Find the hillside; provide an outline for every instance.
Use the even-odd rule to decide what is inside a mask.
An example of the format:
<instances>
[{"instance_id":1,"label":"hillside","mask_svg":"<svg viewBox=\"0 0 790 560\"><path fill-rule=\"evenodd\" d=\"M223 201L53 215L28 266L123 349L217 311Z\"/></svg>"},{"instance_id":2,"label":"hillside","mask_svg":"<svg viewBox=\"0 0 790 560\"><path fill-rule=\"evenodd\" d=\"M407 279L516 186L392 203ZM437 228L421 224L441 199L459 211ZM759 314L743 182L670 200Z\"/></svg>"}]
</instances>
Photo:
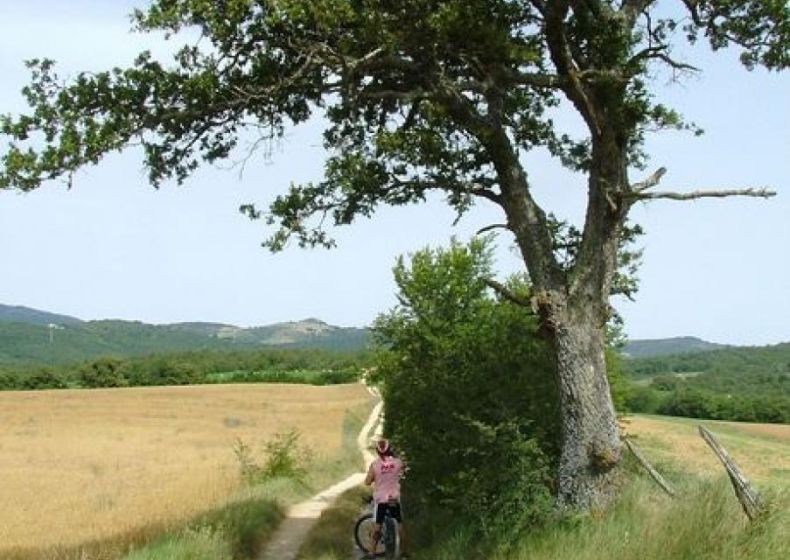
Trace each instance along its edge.
<instances>
[{"instance_id":1,"label":"hillside","mask_svg":"<svg viewBox=\"0 0 790 560\"><path fill-rule=\"evenodd\" d=\"M773 345L733 347L729 346L707 349L702 351L657 355L624 360L624 369L634 376L644 376L680 373L716 373L732 375L790 373L790 342Z\"/></svg>"},{"instance_id":2,"label":"hillside","mask_svg":"<svg viewBox=\"0 0 790 560\"><path fill-rule=\"evenodd\" d=\"M368 329L338 327L313 319L248 328L224 324L199 322L156 325L133 321L108 320L84 321L75 318L22 307L0 306L0 365L35 364L46 364L50 365L72 363L104 356L125 357L193 350L219 350L246 349L267 346L294 348L317 348L347 350L359 349L367 344L369 337Z\"/></svg>"},{"instance_id":3,"label":"hillside","mask_svg":"<svg viewBox=\"0 0 790 560\"><path fill-rule=\"evenodd\" d=\"M669 355L692 353L727 348L728 346L705 341L696 337L687 336L662 339L636 340L632 340L626 343L621 353L630 358L645 358Z\"/></svg>"},{"instance_id":4,"label":"hillside","mask_svg":"<svg viewBox=\"0 0 790 560\"><path fill-rule=\"evenodd\" d=\"M12 306L0 304L0 322L15 322L38 325L58 324L61 325L74 325L83 322L75 317L42 311L22 306Z\"/></svg>"},{"instance_id":5,"label":"hillside","mask_svg":"<svg viewBox=\"0 0 790 560\"><path fill-rule=\"evenodd\" d=\"M790 423L790 342L762 347L732 347L702 352L623 360L623 369L635 381L626 399L628 408L632 411L711 419L759 422Z\"/></svg>"}]
</instances>

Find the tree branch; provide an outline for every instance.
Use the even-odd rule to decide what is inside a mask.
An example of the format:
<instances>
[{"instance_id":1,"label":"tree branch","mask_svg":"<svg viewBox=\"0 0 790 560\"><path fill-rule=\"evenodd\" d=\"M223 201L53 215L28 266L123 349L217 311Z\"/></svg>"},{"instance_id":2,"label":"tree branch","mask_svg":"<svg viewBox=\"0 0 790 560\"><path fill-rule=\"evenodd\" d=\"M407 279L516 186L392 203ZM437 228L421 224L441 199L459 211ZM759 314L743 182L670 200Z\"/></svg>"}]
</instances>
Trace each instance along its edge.
<instances>
[{"instance_id":1,"label":"tree branch","mask_svg":"<svg viewBox=\"0 0 790 560\"><path fill-rule=\"evenodd\" d=\"M579 70L570 51L569 43L565 31L565 19L569 10L569 0L555 0L547 5L545 27L548 45L552 61L560 75L567 78L568 84L562 89L579 111L594 136L600 136L602 128L598 114L585 89L579 78Z\"/></svg>"},{"instance_id":2,"label":"tree branch","mask_svg":"<svg viewBox=\"0 0 790 560\"><path fill-rule=\"evenodd\" d=\"M508 224L491 224L478 230L474 235L480 235L487 232L491 231L495 229L510 229Z\"/></svg>"},{"instance_id":3,"label":"tree branch","mask_svg":"<svg viewBox=\"0 0 790 560\"><path fill-rule=\"evenodd\" d=\"M484 278L483 282L506 300L521 306L532 309L532 303L530 299L518 295L499 282L490 278Z\"/></svg>"},{"instance_id":4,"label":"tree branch","mask_svg":"<svg viewBox=\"0 0 790 560\"><path fill-rule=\"evenodd\" d=\"M621 7L620 12L626 17L630 24L634 22L640 13L644 12L655 0L624 0Z\"/></svg>"},{"instance_id":5,"label":"tree branch","mask_svg":"<svg viewBox=\"0 0 790 560\"><path fill-rule=\"evenodd\" d=\"M666 44L661 46L649 47L642 50L636 54L628 61L627 65L632 65L646 59L656 59L662 61L675 70L683 70L691 72L700 72L701 69L690 64L677 61L669 56L666 51L668 47Z\"/></svg>"},{"instance_id":6,"label":"tree branch","mask_svg":"<svg viewBox=\"0 0 790 560\"><path fill-rule=\"evenodd\" d=\"M749 188L745 189L728 189L705 191L694 191L686 193L674 192L635 192L624 195L627 198L638 200L668 199L681 201L705 198L721 198L735 196L742 196L768 198L775 196L777 192L766 188Z\"/></svg>"},{"instance_id":7,"label":"tree branch","mask_svg":"<svg viewBox=\"0 0 790 560\"><path fill-rule=\"evenodd\" d=\"M634 184L630 186L631 191L636 192L640 192L650 188L657 185L667 170L665 167L660 167L651 175L643 181Z\"/></svg>"}]
</instances>

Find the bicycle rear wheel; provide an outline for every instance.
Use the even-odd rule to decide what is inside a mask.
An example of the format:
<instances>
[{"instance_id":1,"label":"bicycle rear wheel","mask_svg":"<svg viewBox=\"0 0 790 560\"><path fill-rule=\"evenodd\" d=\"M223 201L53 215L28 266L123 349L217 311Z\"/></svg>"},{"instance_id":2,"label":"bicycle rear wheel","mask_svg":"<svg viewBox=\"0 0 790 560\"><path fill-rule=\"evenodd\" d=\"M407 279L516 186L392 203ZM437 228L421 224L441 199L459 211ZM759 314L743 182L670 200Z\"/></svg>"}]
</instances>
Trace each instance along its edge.
<instances>
[{"instance_id":1,"label":"bicycle rear wheel","mask_svg":"<svg viewBox=\"0 0 790 560\"><path fill-rule=\"evenodd\" d=\"M372 538L375 522L374 517L372 513L367 513L359 518L356 523L354 529L354 539L357 546L361 551L367 554L373 552L378 554L384 552L384 548L380 540L376 551L371 551Z\"/></svg>"},{"instance_id":2,"label":"bicycle rear wheel","mask_svg":"<svg viewBox=\"0 0 790 560\"><path fill-rule=\"evenodd\" d=\"M399 539L397 522L392 518L388 516L384 521L383 533L384 555L387 560L393 560L399 557Z\"/></svg>"}]
</instances>

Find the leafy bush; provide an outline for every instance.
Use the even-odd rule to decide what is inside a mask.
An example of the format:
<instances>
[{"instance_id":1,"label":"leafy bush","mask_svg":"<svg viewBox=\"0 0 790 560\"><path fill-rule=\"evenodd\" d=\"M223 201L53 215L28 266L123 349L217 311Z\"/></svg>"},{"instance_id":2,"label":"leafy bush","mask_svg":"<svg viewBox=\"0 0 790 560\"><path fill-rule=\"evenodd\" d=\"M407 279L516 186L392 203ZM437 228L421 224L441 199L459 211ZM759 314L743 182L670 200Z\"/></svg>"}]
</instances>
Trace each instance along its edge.
<instances>
[{"instance_id":1,"label":"leafy bush","mask_svg":"<svg viewBox=\"0 0 790 560\"><path fill-rule=\"evenodd\" d=\"M488 532L504 525L517 526L536 521L548 509L553 461L557 451L558 429L557 399L551 354L545 342L538 337L537 322L524 308L496 300L482 279L490 275L491 257L486 242L477 240L465 247L455 242L446 250L423 250L412 255L408 265L400 258L394 270L400 306L377 319L373 329L380 346L377 378L382 380L387 433L404 453L410 467L405 489L410 507L450 509L457 520L467 519ZM524 284L514 281L511 288L524 291Z\"/></svg>"},{"instance_id":2,"label":"leafy bush","mask_svg":"<svg viewBox=\"0 0 790 560\"><path fill-rule=\"evenodd\" d=\"M273 438L264 444L265 458L263 464L258 464L253 457L252 448L238 437L233 448L239 467L242 480L251 485L275 478L287 478L300 482L304 481L307 474L307 467L310 462L312 455L309 449L301 445L299 441L300 435L296 429L276 434Z\"/></svg>"},{"instance_id":3,"label":"leafy bush","mask_svg":"<svg viewBox=\"0 0 790 560\"><path fill-rule=\"evenodd\" d=\"M31 375L20 380L19 384L19 388L29 390L54 389L60 389L68 387L66 381L60 376L48 368L44 368Z\"/></svg>"},{"instance_id":4,"label":"leafy bush","mask_svg":"<svg viewBox=\"0 0 790 560\"><path fill-rule=\"evenodd\" d=\"M121 360L110 358L101 358L82 367L79 373L79 379L82 386L86 388L111 387L125 387L129 385L128 381L121 370L122 364Z\"/></svg>"},{"instance_id":5,"label":"leafy bush","mask_svg":"<svg viewBox=\"0 0 790 560\"><path fill-rule=\"evenodd\" d=\"M266 457L258 478L265 480L278 477L282 477L302 481L307 473L306 467L310 459L310 451L299 443L300 433L294 429L286 432L277 434L264 445Z\"/></svg>"}]
</instances>

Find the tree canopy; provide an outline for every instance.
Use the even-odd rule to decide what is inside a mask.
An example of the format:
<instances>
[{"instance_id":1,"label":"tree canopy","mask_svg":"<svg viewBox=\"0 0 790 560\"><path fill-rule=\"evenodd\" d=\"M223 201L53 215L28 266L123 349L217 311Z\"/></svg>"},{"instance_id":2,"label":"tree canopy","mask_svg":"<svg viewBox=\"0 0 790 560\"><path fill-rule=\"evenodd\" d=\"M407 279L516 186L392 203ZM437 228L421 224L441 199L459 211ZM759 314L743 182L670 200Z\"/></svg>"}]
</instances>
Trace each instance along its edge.
<instances>
[{"instance_id":1,"label":"tree canopy","mask_svg":"<svg viewBox=\"0 0 790 560\"><path fill-rule=\"evenodd\" d=\"M460 215L479 198L501 207L507 221L499 226L511 231L533 285L529 305L538 316L556 354L563 439L558 478L560 500L575 507L598 503L611 487L621 448L604 365L605 325L611 314L608 297L617 284L618 252L629 231L626 224L630 209L637 201L732 196L773 196L772 190L751 188L685 192L655 191L666 170L662 167L638 183L630 181L630 171L645 169L644 139L649 131L671 128L694 129L672 108L657 102L652 91L654 71L662 66L678 73L697 71L689 61L677 59L673 46L705 39L713 50L735 45L745 66L783 70L790 64L790 6L780 0L479 0L153 0L147 9L134 12L134 26L139 32L196 30L199 39L179 50L168 65L144 51L130 67L79 75L63 84L50 60L31 60L32 82L24 91L32 110L27 114L0 118L0 130L9 142L0 167L0 187L30 191L49 179L70 178L82 166L98 163L106 153L141 145L150 182L183 181L200 165L228 158L237 147L243 130L252 129L261 143L281 136L288 127L320 114L325 118L324 143L329 153L322 181L293 186L264 212L249 204L241 210L277 226L267 245L280 250L292 237L302 246L333 245L325 224L346 225L380 206L421 202L431 191L441 192ZM545 149L565 166L587 178L587 209L583 226L561 240L559 222L537 204L523 153ZM562 132L552 119L553 110L564 103L583 121L585 133L577 137Z\"/></svg>"}]
</instances>

